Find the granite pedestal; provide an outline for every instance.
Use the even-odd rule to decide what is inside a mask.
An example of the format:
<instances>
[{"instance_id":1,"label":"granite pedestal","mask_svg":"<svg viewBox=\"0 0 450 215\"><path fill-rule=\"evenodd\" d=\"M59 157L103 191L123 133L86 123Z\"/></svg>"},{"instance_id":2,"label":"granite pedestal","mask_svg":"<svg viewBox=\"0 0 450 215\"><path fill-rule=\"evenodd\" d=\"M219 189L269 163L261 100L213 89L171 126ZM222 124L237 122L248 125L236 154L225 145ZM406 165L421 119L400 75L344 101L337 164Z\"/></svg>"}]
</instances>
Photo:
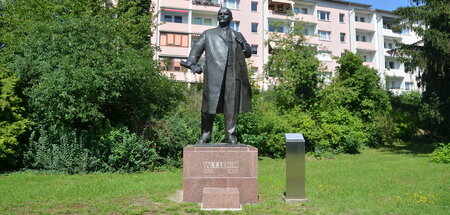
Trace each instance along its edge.
<instances>
[{"instance_id":1,"label":"granite pedestal","mask_svg":"<svg viewBox=\"0 0 450 215\"><path fill-rule=\"evenodd\" d=\"M234 146L219 144L210 144L203 146L190 145L185 147L183 151L183 202L195 202L202 203L211 208L229 208L231 204L234 209L236 205L236 198L239 204L246 203L258 203L258 152L256 147L244 145Z\"/></svg>"}]
</instances>

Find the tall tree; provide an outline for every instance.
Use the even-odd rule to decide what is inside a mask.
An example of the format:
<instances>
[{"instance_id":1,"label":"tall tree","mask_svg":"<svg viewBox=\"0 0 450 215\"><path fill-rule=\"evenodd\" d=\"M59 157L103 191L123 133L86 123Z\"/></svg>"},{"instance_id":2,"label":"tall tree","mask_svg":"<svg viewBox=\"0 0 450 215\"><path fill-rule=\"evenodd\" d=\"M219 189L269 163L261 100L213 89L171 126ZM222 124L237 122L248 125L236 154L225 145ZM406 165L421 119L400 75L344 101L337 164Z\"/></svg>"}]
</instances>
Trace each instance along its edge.
<instances>
[{"instance_id":1,"label":"tall tree","mask_svg":"<svg viewBox=\"0 0 450 215\"><path fill-rule=\"evenodd\" d=\"M424 105L423 114L431 124L428 129L450 137L450 37L450 5L448 0L410 0L413 5L408 7L404 7L398 8L395 12L399 14L399 28L409 28L421 38L418 42L411 44L399 44L396 53L400 56L400 60L404 62L407 71L414 71L417 67L424 71L420 78L420 83L425 89L423 96Z\"/></svg>"},{"instance_id":2,"label":"tall tree","mask_svg":"<svg viewBox=\"0 0 450 215\"><path fill-rule=\"evenodd\" d=\"M271 54L268 62L265 67L269 77L273 77L279 83L274 87L277 92L275 98L278 104L285 108L290 108L297 106L307 110L313 105L316 100L318 91L320 62L316 57L317 51L317 47L309 44L307 39L303 34L303 22L294 21L288 33L272 33L267 43L271 48ZM278 23L274 29L278 28L281 23Z\"/></svg>"}]
</instances>

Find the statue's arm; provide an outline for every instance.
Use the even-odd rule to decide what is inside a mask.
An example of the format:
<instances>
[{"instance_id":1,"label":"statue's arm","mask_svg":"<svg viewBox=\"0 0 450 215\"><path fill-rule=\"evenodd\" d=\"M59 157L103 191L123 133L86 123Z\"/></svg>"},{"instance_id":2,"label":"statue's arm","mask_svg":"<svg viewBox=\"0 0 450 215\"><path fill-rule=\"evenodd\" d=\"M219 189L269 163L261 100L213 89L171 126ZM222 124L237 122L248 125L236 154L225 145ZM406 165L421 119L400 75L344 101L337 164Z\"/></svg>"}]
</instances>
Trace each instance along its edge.
<instances>
[{"instance_id":1,"label":"statue's arm","mask_svg":"<svg viewBox=\"0 0 450 215\"><path fill-rule=\"evenodd\" d=\"M206 41L205 37L205 33L202 33L198 40L193 46L189 54L187 61L188 64L197 64L198 61L203 53L205 49L205 41Z\"/></svg>"},{"instance_id":2,"label":"statue's arm","mask_svg":"<svg viewBox=\"0 0 450 215\"><path fill-rule=\"evenodd\" d=\"M197 63L203 53L205 49L205 33L203 33L198 40L194 45L191 50L188 57L187 61L185 62L182 61L181 64L184 67L191 69L192 72L195 73L200 74L203 72L201 67L197 65Z\"/></svg>"},{"instance_id":3,"label":"statue's arm","mask_svg":"<svg viewBox=\"0 0 450 215\"><path fill-rule=\"evenodd\" d=\"M247 42L244 37L240 32L237 32L237 36L236 39L240 44L244 53L244 56L247 58L251 57L252 53L251 52L251 47Z\"/></svg>"}]
</instances>

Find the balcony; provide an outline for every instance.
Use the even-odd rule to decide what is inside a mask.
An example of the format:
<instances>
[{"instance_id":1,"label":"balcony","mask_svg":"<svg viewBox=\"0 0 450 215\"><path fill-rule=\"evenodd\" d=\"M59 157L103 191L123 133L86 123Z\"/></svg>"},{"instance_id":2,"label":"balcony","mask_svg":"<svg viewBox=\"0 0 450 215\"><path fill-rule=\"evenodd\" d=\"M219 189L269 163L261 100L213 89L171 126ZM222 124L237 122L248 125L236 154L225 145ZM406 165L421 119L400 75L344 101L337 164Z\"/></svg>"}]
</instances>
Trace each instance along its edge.
<instances>
[{"instance_id":1,"label":"balcony","mask_svg":"<svg viewBox=\"0 0 450 215\"><path fill-rule=\"evenodd\" d=\"M406 74L405 71L398 69L385 69L385 72L386 76L393 77L399 77L404 78Z\"/></svg>"},{"instance_id":2,"label":"balcony","mask_svg":"<svg viewBox=\"0 0 450 215\"><path fill-rule=\"evenodd\" d=\"M312 14L296 14L295 17L298 18L303 21L307 23L310 23L317 24L317 18Z\"/></svg>"},{"instance_id":3,"label":"balcony","mask_svg":"<svg viewBox=\"0 0 450 215\"><path fill-rule=\"evenodd\" d=\"M190 49L186 47L172 46L160 46L161 50L160 55L163 56L181 57L187 57L189 54Z\"/></svg>"},{"instance_id":4,"label":"balcony","mask_svg":"<svg viewBox=\"0 0 450 215\"><path fill-rule=\"evenodd\" d=\"M165 22L160 25L160 31L177 32L185 33L188 32L189 28L188 24L181 23Z\"/></svg>"},{"instance_id":5,"label":"balcony","mask_svg":"<svg viewBox=\"0 0 450 215\"><path fill-rule=\"evenodd\" d=\"M370 23L364 22L360 22L356 21L355 23L356 25L356 29L367 31L373 31L371 32L375 31L375 25L374 25Z\"/></svg>"},{"instance_id":6,"label":"balcony","mask_svg":"<svg viewBox=\"0 0 450 215\"><path fill-rule=\"evenodd\" d=\"M204 11L208 11L217 12L220 7L220 5L219 0L191 0L192 4L192 10Z\"/></svg>"},{"instance_id":7,"label":"balcony","mask_svg":"<svg viewBox=\"0 0 450 215\"><path fill-rule=\"evenodd\" d=\"M164 71L164 75L174 80L179 81L191 83L202 83L203 81L203 75L196 75L189 71Z\"/></svg>"},{"instance_id":8,"label":"balcony","mask_svg":"<svg viewBox=\"0 0 450 215\"><path fill-rule=\"evenodd\" d=\"M268 18L279 19L285 19L289 16L292 15L292 8L293 2L289 0L271 0L269 3L269 11Z\"/></svg>"},{"instance_id":9,"label":"balcony","mask_svg":"<svg viewBox=\"0 0 450 215\"><path fill-rule=\"evenodd\" d=\"M160 4L160 7L165 8L163 7L174 8L189 8L190 0L162 0Z\"/></svg>"},{"instance_id":10,"label":"balcony","mask_svg":"<svg viewBox=\"0 0 450 215\"><path fill-rule=\"evenodd\" d=\"M358 41L356 42L357 46L357 49L369 51L376 51L375 44L368 42L364 42Z\"/></svg>"},{"instance_id":11,"label":"balcony","mask_svg":"<svg viewBox=\"0 0 450 215\"><path fill-rule=\"evenodd\" d=\"M391 29L389 29L383 28L383 32L382 30L383 36L387 37L396 38L401 38L401 32L395 32Z\"/></svg>"}]
</instances>

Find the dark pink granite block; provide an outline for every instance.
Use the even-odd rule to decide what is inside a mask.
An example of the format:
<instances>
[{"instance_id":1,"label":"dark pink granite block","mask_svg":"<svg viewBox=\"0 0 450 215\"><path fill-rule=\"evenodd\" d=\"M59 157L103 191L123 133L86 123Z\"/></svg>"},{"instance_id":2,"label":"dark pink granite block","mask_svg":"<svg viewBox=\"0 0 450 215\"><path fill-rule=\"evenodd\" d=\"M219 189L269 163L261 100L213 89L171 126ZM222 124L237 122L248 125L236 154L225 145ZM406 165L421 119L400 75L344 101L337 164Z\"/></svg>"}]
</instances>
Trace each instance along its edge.
<instances>
[{"instance_id":1,"label":"dark pink granite block","mask_svg":"<svg viewBox=\"0 0 450 215\"><path fill-rule=\"evenodd\" d=\"M202 197L202 207L205 209L239 209L240 207L240 197L239 190L236 188L203 188Z\"/></svg>"}]
</instances>

